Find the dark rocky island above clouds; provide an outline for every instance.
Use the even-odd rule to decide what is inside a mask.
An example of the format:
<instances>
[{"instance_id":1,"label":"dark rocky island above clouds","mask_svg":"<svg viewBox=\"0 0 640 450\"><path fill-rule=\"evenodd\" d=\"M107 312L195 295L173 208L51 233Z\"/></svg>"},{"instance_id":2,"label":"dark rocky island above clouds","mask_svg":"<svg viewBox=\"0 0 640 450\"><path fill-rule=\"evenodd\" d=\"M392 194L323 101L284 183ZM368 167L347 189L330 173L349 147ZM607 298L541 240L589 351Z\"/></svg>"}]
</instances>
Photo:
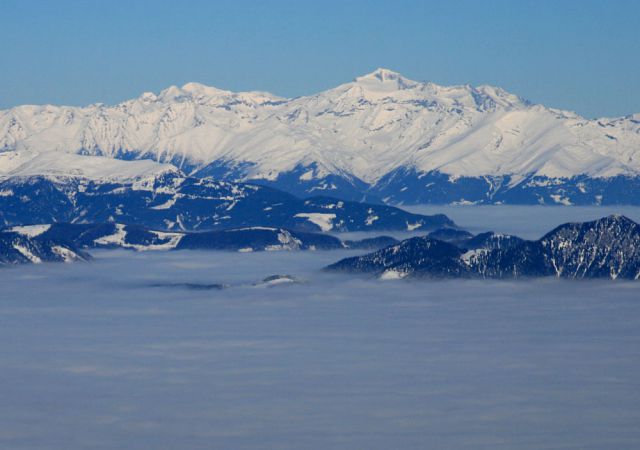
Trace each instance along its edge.
<instances>
[{"instance_id":1,"label":"dark rocky island above clouds","mask_svg":"<svg viewBox=\"0 0 640 450\"><path fill-rule=\"evenodd\" d=\"M252 227L202 232L179 232L157 231L138 226L115 223L95 224L72 224L64 223L11 227L0 230L0 266L26 263L83 261L91 258L88 251L98 248L120 248L141 251L184 250L218 250L248 252L261 251L329 250L348 249L374 252L363 255L347 258L329 266L326 270L350 273L370 274L383 279L406 278L511 278L556 277L575 279L603 278L636 280L640 278L640 225L623 216L613 215L594 221L561 225L538 240L532 241L513 236L488 232L474 235L463 230L443 229L399 242L388 236L358 240L344 240L329 234L303 232L281 228Z\"/></svg>"},{"instance_id":2,"label":"dark rocky island above clouds","mask_svg":"<svg viewBox=\"0 0 640 450\"><path fill-rule=\"evenodd\" d=\"M329 266L326 270L370 274L384 279L407 278L504 278L557 277L573 279L607 278L636 280L640 278L640 225L623 216L614 215L594 221L581 223L569 223L559 226L538 240L534 241L489 232L475 236L465 236L459 233L438 232L422 237L411 238L377 251L361 256L347 258Z\"/></svg>"}]
</instances>

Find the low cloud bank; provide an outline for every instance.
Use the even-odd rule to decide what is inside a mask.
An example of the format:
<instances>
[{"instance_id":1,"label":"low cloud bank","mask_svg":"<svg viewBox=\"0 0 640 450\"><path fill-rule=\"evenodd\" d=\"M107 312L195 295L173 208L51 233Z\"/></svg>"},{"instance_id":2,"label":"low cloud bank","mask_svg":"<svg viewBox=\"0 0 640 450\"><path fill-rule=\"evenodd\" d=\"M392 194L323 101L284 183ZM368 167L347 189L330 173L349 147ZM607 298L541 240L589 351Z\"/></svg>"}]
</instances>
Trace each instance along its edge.
<instances>
[{"instance_id":1,"label":"low cloud bank","mask_svg":"<svg viewBox=\"0 0 640 450\"><path fill-rule=\"evenodd\" d=\"M215 252L135 253L120 251L97 251L95 261L71 266L51 264L0 270L1 296L0 359L0 446L14 449L41 448L330 448L505 448L632 448L640 439L640 394L638 390L640 330L640 288L637 283L554 280L516 281L457 280L430 282L377 281L319 272L320 268L354 251L244 254ZM305 283L268 287L252 284L274 274L290 274ZM229 286L222 289L189 289L197 284Z\"/></svg>"}]
</instances>

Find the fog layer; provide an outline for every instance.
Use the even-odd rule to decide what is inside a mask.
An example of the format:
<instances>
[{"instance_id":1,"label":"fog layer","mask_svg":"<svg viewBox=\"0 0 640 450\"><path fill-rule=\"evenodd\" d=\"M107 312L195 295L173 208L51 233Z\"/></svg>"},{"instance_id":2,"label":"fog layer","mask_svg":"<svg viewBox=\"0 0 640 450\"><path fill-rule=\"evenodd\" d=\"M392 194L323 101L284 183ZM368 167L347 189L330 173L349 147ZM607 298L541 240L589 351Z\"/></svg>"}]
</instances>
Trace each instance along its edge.
<instances>
[{"instance_id":1,"label":"fog layer","mask_svg":"<svg viewBox=\"0 0 640 450\"><path fill-rule=\"evenodd\" d=\"M550 279L531 281L488 281L388 282L319 273L320 268L354 252L239 253L197 252L137 253L100 251L92 263L47 265L0 270L0 449L69 449L352 448L569 449L636 448L640 438L640 284L621 282L573 282ZM268 288L251 285L267 276L280 273L295 275L307 283ZM221 290L188 288L198 284L230 286Z\"/></svg>"}]
</instances>

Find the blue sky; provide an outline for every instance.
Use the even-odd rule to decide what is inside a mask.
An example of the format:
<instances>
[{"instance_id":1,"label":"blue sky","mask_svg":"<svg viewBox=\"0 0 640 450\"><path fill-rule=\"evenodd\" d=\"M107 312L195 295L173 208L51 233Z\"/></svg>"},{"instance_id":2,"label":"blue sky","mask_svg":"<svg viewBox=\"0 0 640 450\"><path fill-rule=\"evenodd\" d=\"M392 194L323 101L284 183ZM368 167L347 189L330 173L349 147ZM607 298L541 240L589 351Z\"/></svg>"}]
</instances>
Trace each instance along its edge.
<instances>
[{"instance_id":1,"label":"blue sky","mask_svg":"<svg viewBox=\"0 0 640 450\"><path fill-rule=\"evenodd\" d=\"M57 1L1 0L0 5L0 109L24 103L47 103L81 105L96 102L113 103L139 95L144 91L158 91L170 85L194 81L232 90L266 90L286 97L311 94L353 79L380 66L396 70L409 78L445 84L493 84L548 106L574 110L588 117L626 115L640 110L640 2L636 1L401 1L158 1Z\"/></svg>"}]
</instances>

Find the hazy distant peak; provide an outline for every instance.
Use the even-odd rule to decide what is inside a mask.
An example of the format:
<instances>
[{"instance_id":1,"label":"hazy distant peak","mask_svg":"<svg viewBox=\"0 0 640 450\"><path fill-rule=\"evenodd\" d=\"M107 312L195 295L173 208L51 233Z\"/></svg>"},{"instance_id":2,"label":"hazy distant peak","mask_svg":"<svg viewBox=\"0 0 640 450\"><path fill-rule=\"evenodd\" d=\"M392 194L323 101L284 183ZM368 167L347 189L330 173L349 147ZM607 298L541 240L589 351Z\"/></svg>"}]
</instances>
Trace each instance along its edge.
<instances>
[{"instance_id":1,"label":"hazy distant peak","mask_svg":"<svg viewBox=\"0 0 640 450\"><path fill-rule=\"evenodd\" d=\"M382 86L389 87L400 90L415 87L421 83L403 77L400 73L384 68L379 68L372 72L356 78L354 81L357 84L375 88L378 88Z\"/></svg>"},{"instance_id":2,"label":"hazy distant peak","mask_svg":"<svg viewBox=\"0 0 640 450\"><path fill-rule=\"evenodd\" d=\"M360 79L364 80L369 79L376 79L381 82L389 81L394 80L404 79L404 77L398 72L383 68L378 68L372 72L361 76L355 79Z\"/></svg>"},{"instance_id":3,"label":"hazy distant peak","mask_svg":"<svg viewBox=\"0 0 640 450\"><path fill-rule=\"evenodd\" d=\"M188 93L192 95L201 95L211 97L213 96L229 94L231 92L225 90L195 82L189 82L182 86L181 90Z\"/></svg>"}]
</instances>

